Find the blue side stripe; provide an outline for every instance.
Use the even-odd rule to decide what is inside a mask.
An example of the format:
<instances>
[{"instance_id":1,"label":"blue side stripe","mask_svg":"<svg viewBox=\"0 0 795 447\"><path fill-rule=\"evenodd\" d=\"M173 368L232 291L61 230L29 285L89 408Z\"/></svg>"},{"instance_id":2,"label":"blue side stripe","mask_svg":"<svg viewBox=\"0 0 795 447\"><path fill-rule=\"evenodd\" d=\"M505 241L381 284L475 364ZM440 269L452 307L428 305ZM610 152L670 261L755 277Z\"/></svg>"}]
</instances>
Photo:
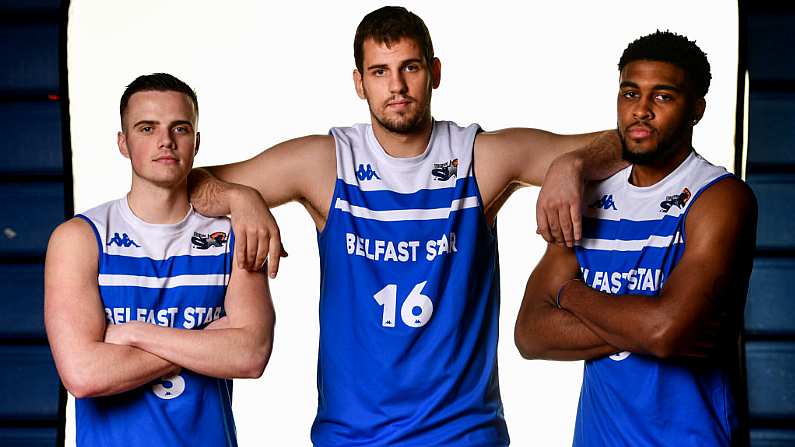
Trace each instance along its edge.
<instances>
[{"instance_id":1,"label":"blue side stripe","mask_svg":"<svg viewBox=\"0 0 795 447\"><path fill-rule=\"evenodd\" d=\"M131 275L164 278L187 274L197 275L208 274L223 274L227 273L226 267L227 263L227 253L210 256L192 256L188 255L174 256L164 260L157 260L149 258L141 258L118 255L105 255L105 259L100 268L100 274L108 274Z\"/></svg>"},{"instance_id":2,"label":"blue side stripe","mask_svg":"<svg viewBox=\"0 0 795 447\"><path fill-rule=\"evenodd\" d=\"M358 186L347 184L342 179L337 180L338 197L348 201L352 205L364 207L376 211L407 209L415 209L419 208L426 209L450 207L452 200L476 195L477 187L473 176L457 179L455 187L436 189L422 189L413 193L399 193L385 190L377 191L361 191Z\"/></svg>"},{"instance_id":3,"label":"blue side stripe","mask_svg":"<svg viewBox=\"0 0 795 447\"><path fill-rule=\"evenodd\" d=\"M622 219L618 221L612 220L600 219L589 217L583 217L583 237L589 239L626 240L644 240L653 235L658 236L670 236L675 233L681 218L676 216L665 215L662 219L652 220L637 221Z\"/></svg>"}]
</instances>

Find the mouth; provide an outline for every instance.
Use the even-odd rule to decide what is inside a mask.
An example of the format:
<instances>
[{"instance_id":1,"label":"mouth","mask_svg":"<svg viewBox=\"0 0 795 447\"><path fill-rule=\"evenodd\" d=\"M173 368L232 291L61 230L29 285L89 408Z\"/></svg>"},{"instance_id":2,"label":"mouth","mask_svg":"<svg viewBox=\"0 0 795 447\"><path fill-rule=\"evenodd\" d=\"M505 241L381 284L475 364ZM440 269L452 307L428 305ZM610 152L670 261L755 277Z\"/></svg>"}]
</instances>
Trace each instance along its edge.
<instances>
[{"instance_id":1,"label":"mouth","mask_svg":"<svg viewBox=\"0 0 795 447\"><path fill-rule=\"evenodd\" d=\"M407 108L412 102L413 101L407 98L401 98L399 99L394 99L387 102L386 106L389 107L400 109Z\"/></svg>"},{"instance_id":2,"label":"mouth","mask_svg":"<svg viewBox=\"0 0 795 447\"><path fill-rule=\"evenodd\" d=\"M168 156L162 156L154 159L153 160L154 162L171 165L172 164L176 164L180 161L176 157Z\"/></svg>"},{"instance_id":3,"label":"mouth","mask_svg":"<svg viewBox=\"0 0 795 447\"><path fill-rule=\"evenodd\" d=\"M654 130L654 129L648 126L641 124L634 124L626 129L625 135L630 138L634 140L638 140L643 139L650 137Z\"/></svg>"}]
</instances>

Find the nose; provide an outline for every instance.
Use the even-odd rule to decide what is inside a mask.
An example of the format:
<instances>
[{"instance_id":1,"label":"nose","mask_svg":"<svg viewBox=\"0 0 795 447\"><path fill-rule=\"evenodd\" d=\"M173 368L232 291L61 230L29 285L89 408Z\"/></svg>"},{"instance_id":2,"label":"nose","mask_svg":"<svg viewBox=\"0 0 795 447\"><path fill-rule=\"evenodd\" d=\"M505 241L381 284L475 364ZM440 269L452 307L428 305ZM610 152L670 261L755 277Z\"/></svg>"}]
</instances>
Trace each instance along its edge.
<instances>
[{"instance_id":1,"label":"nose","mask_svg":"<svg viewBox=\"0 0 795 447\"><path fill-rule=\"evenodd\" d=\"M642 96L635 104L633 110L633 116L636 120L645 121L650 120L654 118L654 113L652 108L651 99L650 97Z\"/></svg>"},{"instance_id":2,"label":"nose","mask_svg":"<svg viewBox=\"0 0 795 447\"><path fill-rule=\"evenodd\" d=\"M404 78L402 70L397 70L392 72L390 79L389 85L389 89L390 93L395 94L401 94L406 93L407 89L407 85Z\"/></svg>"},{"instance_id":3,"label":"nose","mask_svg":"<svg viewBox=\"0 0 795 447\"><path fill-rule=\"evenodd\" d=\"M175 149L175 140L171 130L166 128L161 128L158 134L158 146L162 148Z\"/></svg>"}]
</instances>

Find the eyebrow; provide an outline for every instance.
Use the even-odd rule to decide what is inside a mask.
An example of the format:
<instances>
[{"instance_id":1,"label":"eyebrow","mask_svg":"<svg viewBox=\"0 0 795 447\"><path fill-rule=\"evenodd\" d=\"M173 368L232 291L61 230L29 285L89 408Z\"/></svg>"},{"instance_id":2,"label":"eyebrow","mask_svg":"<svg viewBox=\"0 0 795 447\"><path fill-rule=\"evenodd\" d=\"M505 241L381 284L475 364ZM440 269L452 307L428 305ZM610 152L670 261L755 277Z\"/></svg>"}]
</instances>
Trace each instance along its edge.
<instances>
[{"instance_id":1,"label":"eyebrow","mask_svg":"<svg viewBox=\"0 0 795 447\"><path fill-rule=\"evenodd\" d=\"M160 122L155 120L142 120L134 123L133 128L138 127L142 125L153 125L160 124ZM170 123L170 126L183 125L188 125L193 127L193 123L188 120L177 120Z\"/></svg>"},{"instance_id":2,"label":"eyebrow","mask_svg":"<svg viewBox=\"0 0 795 447\"><path fill-rule=\"evenodd\" d=\"M159 123L158 121L150 120L142 120L133 124L134 129L135 128L138 127L142 125L154 125Z\"/></svg>"},{"instance_id":3,"label":"eyebrow","mask_svg":"<svg viewBox=\"0 0 795 447\"><path fill-rule=\"evenodd\" d=\"M659 84L653 86L652 90L666 90L670 91L681 92L682 90L681 88L674 85L666 84ZM620 88L639 88L638 84L634 82L630 81L624 81L620 83Z\"/></svg>"},{"instance_id":4,"label":"eyebrow","mask_svg":"<svg viewBox=\"0 0 795 447\"><path fill-rule=\"evenodd\" d=\"M413 59L408 59L401 62L400 65L401 67L412 63L422 63L422 59L418 58L411 58ZM383 69L388 68L388 64L375 64L367 67L367 70L379 69Z\"/></svg>"}]
</instances>

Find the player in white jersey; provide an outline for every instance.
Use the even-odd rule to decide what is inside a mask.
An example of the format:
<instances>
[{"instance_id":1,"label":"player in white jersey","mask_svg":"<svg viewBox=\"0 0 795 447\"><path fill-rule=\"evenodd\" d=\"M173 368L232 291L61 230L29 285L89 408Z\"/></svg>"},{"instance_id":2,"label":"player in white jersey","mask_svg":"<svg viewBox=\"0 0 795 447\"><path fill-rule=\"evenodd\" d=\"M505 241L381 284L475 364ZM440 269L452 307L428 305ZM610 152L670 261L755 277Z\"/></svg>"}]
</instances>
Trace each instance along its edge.
<instances>
[{"instance_id":1,"label":"player in white jersey","mask_svg":"<svg viewBox=\"0 0 795 447\"><path fill-rule=\"evenodd\" d=\"M743 390L739 380L738 339L755 244L756 202L750 189L738 178L704 160L692 149L692 131L704 113L711 74L705 54L684 36L659 31L630 43L619 62L618 127L623 146L623 158L633 164L603 181L588 184L583 205L583 238L573 249L551 244L530 277L514 331L516 343L523 357L562 360L586 360L573 445L582 446L626 446L645 445L710 446L743 444L743 436L733 395Z\"/></svg>"},{"instance_id":2,"label":"player in white jersey","mask_svg":"<svg viewBox=\"0 0 795 447\"><path fill-rule=\"evenodd\" d=\"M355 33L353 82L357 95L369 104L370 124L333 129L330 135L308 136L281 143L246 161L209 169L218 179L251 188L232 185L197 173L191 199L198 210L209 215L231 214L246 260L258 265L264 261L263 252L255 256L252 241L269 247L271 274L275 271L279 245L271 217L260 204L276 206L293 200L303 204L316 226L322 261L321 332L318 375L319 405L311 440L317 445L503 445L507 443L496 372L496 318L498 307L495 221L498 210L513 191L522 186L548 183L557 194L547 202L554 211L540 214L539 230L549 238L570 245L578 235L579 196L583 178L602 178L620 168L618 140L611 131L588 148L572 152L593 142L599 134L564 136L533 129L508 129L482 133L476 124L465 128L431 118L431 92L441 84L441 63L434 55L430 34L420 18L401 7L383 7L365 16ZM450 359L451 365L440 363L420 374L433 351L438 362ZM450 218L449 228L426 234L441 219ZM264 220L270 223L260 232L243 231ZM463 288L457 302L453 294L462 285L468 276L474 283ZM456 230L457 222L466 222L464 231ZM464 260L480 260L464 268ZM471 305L474 314L460 313ZM385 351L380 358L376 351L380 345Z\"/></svg>"},{"instance_id":3,"label":"player in white jersey","mask_svg":"<svg viewBox=\"0 0 795 447\"><path fill-rule=\"evenodd\" d=\"M171 445L237 445L231 410L231 382L223 379L237 377L260 377L268 361L272 343L274 315L265 274L238 269L232 261L233 235L227 218L207 218L194 212L188 200L187 179L199 146L198 105L193 89L171 75L161 73L139 77L125 89L120 106L122 130L118 134L118 149L132 164L132 185L126 197L89 210L57 227L50 238L45 267L45 324L57 369L67 390L76 397L76 428L78 445L134 446Z\"/></svg>"}]
</instances>

